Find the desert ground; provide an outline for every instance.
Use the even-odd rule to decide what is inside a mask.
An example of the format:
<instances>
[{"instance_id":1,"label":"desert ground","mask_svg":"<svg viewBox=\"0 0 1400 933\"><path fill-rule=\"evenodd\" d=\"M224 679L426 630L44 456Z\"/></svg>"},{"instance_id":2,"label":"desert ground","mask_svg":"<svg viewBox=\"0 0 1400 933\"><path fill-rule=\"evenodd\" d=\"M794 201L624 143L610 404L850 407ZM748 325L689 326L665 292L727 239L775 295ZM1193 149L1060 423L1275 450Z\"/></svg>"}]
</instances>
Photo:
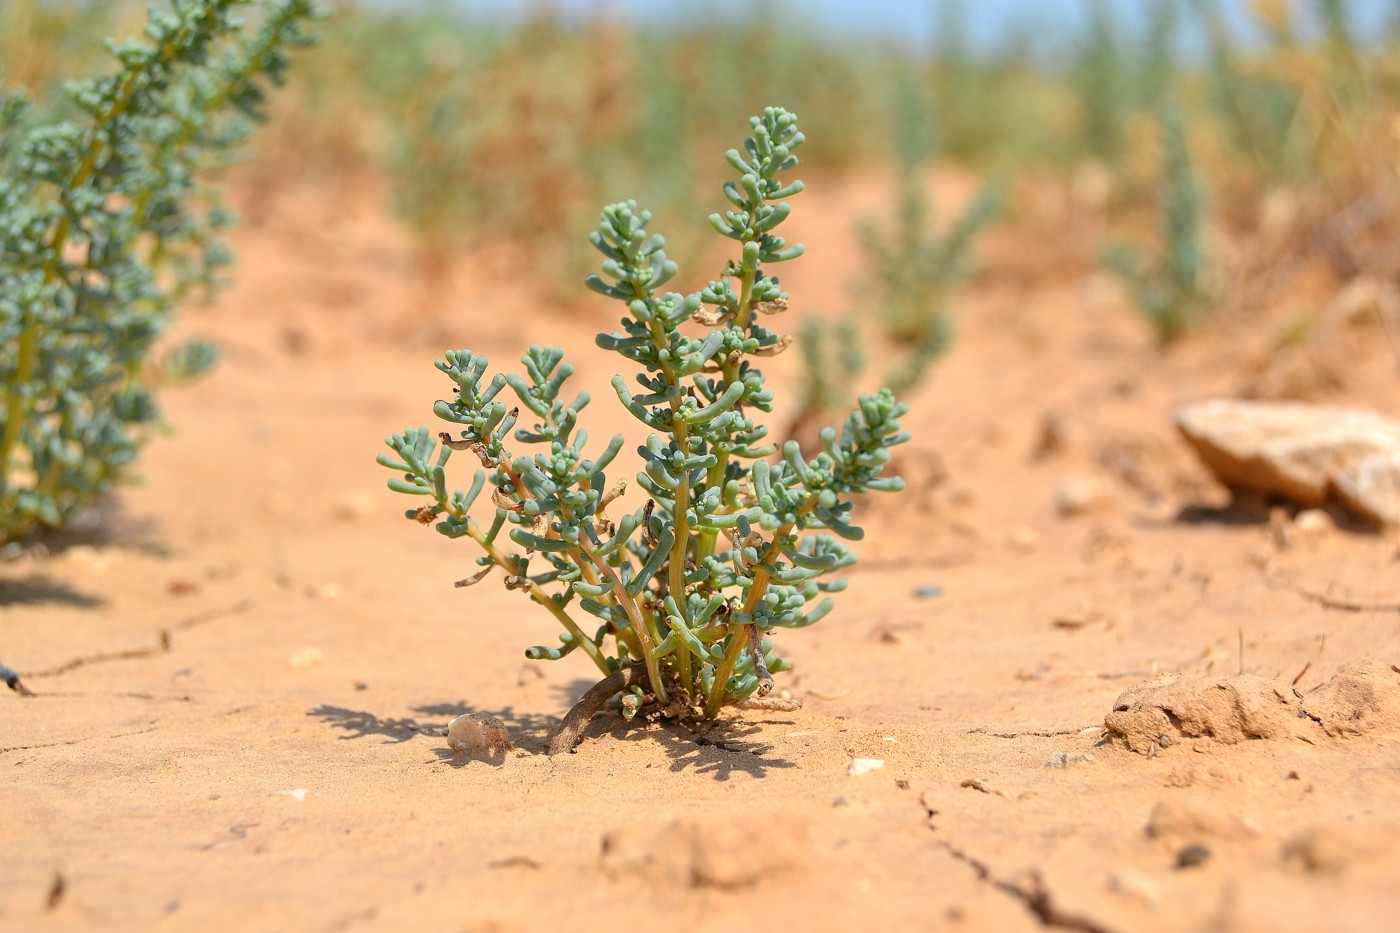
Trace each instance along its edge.
<instances>
[{"instance_id":1,"label":"desert ground","mask_svg":"<svg viewBox=\"0 0 1400 933\"><path fill-rule=\"evenodd\" d=\"M1093 262L1094 225L1055 200L988 234L979 272L958 301L956 343L910 400L912 441L897 457L910 488L866 503L867 538L836 612L814 628L777 636L795 668L777 683L804 704L798 712L734 712L706 731L598 716L573 755L545 756L548 733L593 679L585 661L527 662L524 647L554 641L550 616L495 583L454 590L475 554L409 520L374 459L387 433L433 422L430 405L450 388L431 362L447 348L471 347L509 368L531 341L563 345L596 400L586 413L594 437L627 424L607 387L614 361L591 342L613 311L581 290L577 307L556 308L530 288L509 248L477 250L430 294L419 284L412 243L363 179L264 189L251 174L235 179L237 283L178 327L219 341L225 359L210 378L165 394L168 425L98 522L0 562L0 655L37 695L0 694L0 925L7 929L508 930L520 929L1393 930L1400 909L1400 718L1393 702L1400 659L1400 538L1330 513L1299 523L1287 507L1230 498L1174 433L1175 406L1210 397L1299 397L1400 415L1399 359L1380 318L1336 298L1339 285L1304 274L1234 308L1166 353ZM888 198L872 179L811 178L790 223L809 255L783 272L795 315L839 313L853 272L856 206ZM1164 675L1205 679L1198 720L1169 722L1161 737L1104 730L1122 695ZM491 756L454 755L442 734L452 717L477 710L503 719L516 748ZM1350 724L1318 711L1349 689L1381 698ZM1311 308L1318 322L1302 346L1277 350L1282 323ZM791 353L771 361L770 383L791 406ZM953 173L936 179L945 204L973 187ZM710 270L682 269L691 288Z\"/></svg>"}]
</instances>

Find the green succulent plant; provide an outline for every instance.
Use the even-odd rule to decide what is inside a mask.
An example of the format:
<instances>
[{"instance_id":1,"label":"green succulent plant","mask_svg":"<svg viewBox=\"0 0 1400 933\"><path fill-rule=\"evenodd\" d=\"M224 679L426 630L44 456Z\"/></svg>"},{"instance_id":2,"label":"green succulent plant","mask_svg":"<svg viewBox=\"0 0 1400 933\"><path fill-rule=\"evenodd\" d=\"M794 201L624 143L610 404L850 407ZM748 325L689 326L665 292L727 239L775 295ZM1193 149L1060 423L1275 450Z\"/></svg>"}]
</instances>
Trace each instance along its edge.
<instances>
[{"instance_id":1,"label":"green succulent plant","mask_svg":"<svg viewBox=\"0 0 1400 933\"><path fill-rule=\"evenodd\" d=\"M487 359L468 350L451 351L435 364L453 382L454 398L437 402L433 412L459 429L434 436L426 427L393 435L378 462L396 472L389 488L427 500L405 514L450 538L470 537L480 549L479 568L459 585L476 583L499 566L505 586L525 593L561 624L560 645L529 648L531 659L557 659L581 650L605 676L570 713L551 742L551 753L571 747L582 726L604 701L619 694L624 716L644 710L676 718L711 719L726 705L772 701L773 674L789 666L775 651L776 632L813 625L833 608L829 595L845 586L834 574L856 560L847 543L863 535L853 519L854 496L903 488L900 478L883 475L893 446L908 440L898 421L907 409L887 390L864 396L841 430L825 428L816 452L771 443L759 416L772 411L774 394L755 361L783 351L793 339L769 328L787 308L787 296L768 268L803 254L777 234L803 184L780 177L794 168L804 138L792 113L771 107L751 120L752 135L726 158L739 177L722 186L731 209L709 217L711 227L740 246L718 279L690 295L660 291L679 272L660 235L648 232L649 214L630 201L607 206L590 241L605 259L587 287L624 305L620 330L599 335L597 343L627 361L611 388L645 433L633 479L648 498L628 511L615 506L628 484L607 473L627 444L622 434L593 449L578 424L590 395L565 393L573 370L559 349L533 346L523 360L525 375L488 375ZM480 465L467 489L449 489L445 471L455 450L468 450ZM512 452L511 442L535 447L533 455Z\"/></svg>"}]
</instances>

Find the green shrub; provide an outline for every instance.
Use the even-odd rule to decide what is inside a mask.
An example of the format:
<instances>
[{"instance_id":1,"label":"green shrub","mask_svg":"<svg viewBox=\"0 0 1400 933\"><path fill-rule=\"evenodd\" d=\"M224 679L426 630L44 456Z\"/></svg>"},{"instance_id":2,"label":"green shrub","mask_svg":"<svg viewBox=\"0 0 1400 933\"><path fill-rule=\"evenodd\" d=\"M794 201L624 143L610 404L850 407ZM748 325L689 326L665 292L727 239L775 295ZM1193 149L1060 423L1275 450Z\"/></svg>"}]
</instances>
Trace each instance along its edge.
<instances>
[{"instance_id":1,"label":"green shrub","mask_svg":"<svg viewBox=\"0 0 1400 933\"><path fill-rule=\"evenodd\" d=\"M41 528L59 528L110 488L132 464L147 427L157 420L153 389L162 380L195 376L213 361L213 349L200 343L176 351L157 365L149 359L153 345L190 289L212 285L215 271L230 259L217 235L230 218L200 177L235 152L251 120L260 116L267 83L279 81L287 65L287 49L308 41L302 27L312 12L310 0L287 0L266 4L257 28L247 28L236 15L250 0L178 0L152 8L143 38L108 45L120 66L110 75L74 83L68 91L75 117L43 123L19 90L0 97L0 347L0 539L15 539Z\"/></svg>"},{"instance_id":2,"label":"green shrub","mask_svg":"<svg viewBox=\"0 0 1400 933\"><path fill-rule=\"evenodd\" d=\"M881 381L898 393L919 384L934 360L948 349L954 331L949 305L955 289L972 271L972 255L978 235L1002 212L1006 197L1005 184L999 179L985 185L944 233L935 230L924 170L934 150L932 118L919 89L906 72L895 85L897 119L894 149L898 175L892 215L886 225L870 219L858 231L864 260L854 289L859 319L872 322L880 335L883 356L890 359ZM805 443L813 442L818 425L849 404L853 388L867 362L860 350L861 335L853 314L827 324L810 319L803 324L801 339L802 372L799 408L789 428L789 436Z\"/></svg>"},{"instance_id":3,"label":"green shrub","mask_svg":"<svg viewBox=\"0 0 1400 933\"><path fill-rule=\"evenodd\" d=\"M1101 262L1123 281L1137 309L1151 321L1160 343L1166 344L1182 336L1196 321L1212 300L1207 281L1207 265L1201 240L1202 210L1199 189L1180 116L1165 107L1160 116L1162 192L1161 215L1162 257L1151 263L1138 249L1117 244L1104 251Z\"/></svg>"},{"instance_id":4,"label":"green shrub","mask_svg":"<svg viewBox=\"0 0 1400 933\"><path fill-rule=\"evenodd\" d=\"M599 334L598 342L641 372L611 380L616 396L647 432L635 481L648 497L642 506L617 514L626 481L611 482L605 472L625 445L621 434L590 456L578 423L587 392L566 401L565 384L573 372L559 349L532 347L523 361L526 374L486 376L487 360L467 350L449 352L436 366L454 382L454 400L436 402L434 413L464 429L456 436L420 428L391 436L379 462L397 473L389 488L428 500L405 514L449 537L469 537L480 547L479 570L459 583L468 586L500 566L506 587L527 593L562 625L561 647L531 647L527 657L557 659L581 649L605 676L566 719L551 744L551 752L570 748L580 728L603 701L621 692L624 715L646 708L671 717L710 719L726 705L766 698L775 672L787 667L764 634L812 624L827 614L841 582L828 576L856 560L842 540L859 540L850 497L868 491L902 489L899 478L881 476L893 446L907 439L897 422L906 409L888 390L864 397L840 433L828 427L820 434L822 450L810 458L792 441L777 449L755 416L771 411L773 394L753 360L780 352L792 341L767 327L786 307L786 295L767 268L803 253L776 234L803 183L778 178L798 164L794 152L804 140L791 113L771 107L752 120L753 135L726 159L740 177L723 185L733 209L710 217L711 226L741 247L717 280L690 296L658 291L679 272L659 236L646 231L650 215L630 201L607 206L590 241L606 259L587 285L624 306L621 332ZM482 466L467 490L449 490L444 471L453 450L469 450ZM469 513L488 483L491 490L483 524ZM509 438L541 448L535 455L514 455L506 446ZM516 406L499 397L508 385L520 401ZM681 333L690 324L705 329L698 337ZM517 427L522 405L533 424ZM593 616L596 631L586 630L583 616Z\"/></svg>"}]
</instances>

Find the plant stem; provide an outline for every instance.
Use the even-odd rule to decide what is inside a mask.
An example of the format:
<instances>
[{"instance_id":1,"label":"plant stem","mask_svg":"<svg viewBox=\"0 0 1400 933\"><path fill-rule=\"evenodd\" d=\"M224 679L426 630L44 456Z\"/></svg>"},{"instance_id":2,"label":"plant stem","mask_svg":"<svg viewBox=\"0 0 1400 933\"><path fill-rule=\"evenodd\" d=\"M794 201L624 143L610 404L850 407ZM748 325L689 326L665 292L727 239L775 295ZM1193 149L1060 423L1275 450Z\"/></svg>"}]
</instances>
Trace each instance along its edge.
<instances>
[{"instance_id":1,"label":"plant stem","mask_svg":"<svg viewBox=\"0 0 1400 933\"><path fill-rule=\"evenodd\" d=\"M669 702L659 670L659 660L655 654L656 632L648 632L646 622L636 602L627 592L621 580L611 566L590 551L583 551L604 574L611 579L618 603L627 615L632 627L641 643L643 659L654 690L660 703L664 706Z\"/></svg>"},{"instance_id":2,"label":"plant stem","mask_svg":"<svg viewBox=\"0 0 1400 933\"><path fill-rule=\"evenodd\" d=\"M607 662L600 649L580 628L562 607L558 606L544 589L531 580L528 590L532 598L551 612L571 634L604 674L609 672ZM486 552L492 560L513 575L518 575L518 564L516 558L499 550L493 543L487 541L473 522L469 527L468 533Z\"/></svg>"},{"instance_id":3,"label":"plant stem","mask_svg":"<svg viewBox=\"0 0 1400 933\"><path fill-rule=\"evenodd\" d=\"M756 267L752 269L745 268L741 270L739 307L734 322L741 327L746 326L752 315L752 294L758 271ZM730 455L727 449L722 448L717 455L717 463L707 471L706 484L708 488L723 488L724 480ZM718 530L701 530L696 555L697 562L713 555L716 546ZM723 379L719 388L722 393L737 378L739 362L726 360L722 368Z\"/></svg>"},{"instance_id":4,"label":"plant stem","mask_svg":"<svg viewBox=\"0 0 1400 933\"><path fill-rule=\"evenodd\" d=\"M642 681L644 677L642 668L636 664L622 668L606 677L589 689L566 715L551 737L546 754L552 756L572 750L581 733L598 709L611 697Z\"/></svg>"},{"instance_id":5,"label":"plant stem","mask_svg":"<svg viewBox=\"0 0 1400 933\"><path fill-rule=\"evenodd\" d=\"M725 658L717 670L705 708L705 718L715 718L724 702L728 681L744 649L757 632L756 626L750 624L742 627L747 631L732 631ZM754 575L754 581L750 588L742 611L746 614L751 614L765 594L771 580L769 572L760 566ZM768 560L776 548L776 541L792 532L794 523L787 523L780 527L760 557L759 564ZM756 657L756 671L761 663L761 647ZM813 500L803 507L799 514L808 511Z\"/></svg>"}]
</instances>

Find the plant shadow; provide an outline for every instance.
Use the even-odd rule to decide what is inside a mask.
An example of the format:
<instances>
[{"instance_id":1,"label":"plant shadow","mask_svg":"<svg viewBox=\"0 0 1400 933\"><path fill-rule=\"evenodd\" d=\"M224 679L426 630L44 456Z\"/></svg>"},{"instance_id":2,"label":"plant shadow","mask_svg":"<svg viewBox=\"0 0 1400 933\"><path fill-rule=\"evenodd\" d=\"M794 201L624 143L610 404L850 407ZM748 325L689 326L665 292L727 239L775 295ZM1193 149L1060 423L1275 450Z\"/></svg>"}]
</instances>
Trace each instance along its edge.
<instances>
[{"instance_id":1,"label":"plant shadow","mask_svg":"<svg viewBox=\"0 0 1400 933\"><path fill-rule=\"evenodd\" d=\"M49 604L58 604L78 608L97 608L105 604L105 600L99 597L75 588L68 583L41 573L19 578L0 578L0 609L12 606L33 606Z\"/></svg>"},{"instance_id":2,"label":"plant shadow","mask_svg":"<svg viewBox=\"0 0 1400 933\"><path fill-rule=\"evenodd\" d=\"M414 716L384 718L368 711L323 704L308 711L307 715L325 721L331 728L344 731L341 739L357 739L372 736L382 737L385 744L400 744L420 735L442 738L446 736L449 723L458 716L484 711L504 722L516 747L530 754L542 754L547 747L548 735L558 720L540 714L518 713L511 707L487 712L463 701L424 704L411 709ZM464 767L476 760L482 760L499 767L505 760L505 749L492 750L489 754L476 756L454 752L444 744L434 748L435 760L446 761L454 767Z\"/></svg>"},{"instance_id":3,"label":"plant shadow","mask_svg":"<svg viewBox=\"0 0 1400 933\"><path fill-rule=\"evenodd\" d=\"M726 782L736 770L760 778L772 770L797 767L793 762L770 755L774 746L755 741L768 725L792 724L787 720L750 721L733 719L691 726L668 722L655 724L627 722L614 712L603 712L593 718L572 753L600 751L599 741L655 742L671 760L670 770L675 773L690 769ZM550 736L561 719L538 713L521 713L510 707L486 711L460 700L411 707L412 716L381 717L369 711L323 704L306 713L345 733L339 737L346 740L378 736L387 744L401 744L419 735L444 738L452 718L482 711L504 722L515 748L526 754L546 754ZM460 769L480 760L499 768L507 757L504 748L482 756L455 752L443 742L432 749L436 760ZM558 688L575 697L574 685Z\"/></svg>"},{"instance_id":4,"label":"plant shadow","mask_svg":"<svg viewBox=\"0 0 1400 933\"><path fill-rule=\"evenodd\" d=\"M133 515L117 497L108 496L77 514L62 529L43 529L25 539L23 549L38 557L59 555L75 546L99 548L118 547L155 557L169 557L174 552L161 540L161 528L153 516Z\"/></svg>"},{"instance_id":5,"label":"plant shadow","mask_svg":"<svg viewBox=\"0 0 1400 933\"><path fill-rule=\"evenodd\" d=\"M766 720L760 721L729 719L694 725L666 722L655 724L628 723L615 714L603 714L595 718L585 730L574 753L584 753L604 736L622 742L651 742L659 745L671 760L670 771L674 774L690 769L721 782L729 780L736 770L757 778L765 777L770 770L782 770L797 767L794 762L770 755L775 747L758 741L766 726L792 723L787 720Z\"/></svg>"}]
</instances>

